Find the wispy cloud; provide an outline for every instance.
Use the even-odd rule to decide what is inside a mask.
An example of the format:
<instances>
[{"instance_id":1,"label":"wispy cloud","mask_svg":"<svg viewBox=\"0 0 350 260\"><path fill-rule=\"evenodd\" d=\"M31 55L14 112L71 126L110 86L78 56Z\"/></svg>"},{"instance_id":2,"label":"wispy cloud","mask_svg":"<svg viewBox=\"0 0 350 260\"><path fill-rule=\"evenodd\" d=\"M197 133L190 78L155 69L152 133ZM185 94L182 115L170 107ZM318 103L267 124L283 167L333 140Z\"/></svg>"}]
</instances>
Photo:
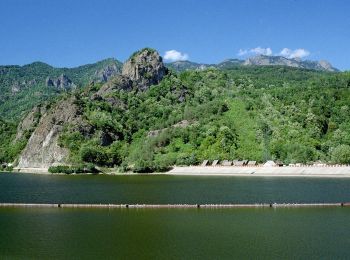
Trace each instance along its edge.
<instances>
[{"instance_id":1,"label":"wispy cloud","mask_svg":"<svg viewBox=\"0 0 350 260\"><path fill-rule=\"evenodd\" d=\"M250 49L241 49L239 50L237 55L240 56L251 55L249 54L258 55L265 55L269 56L272 55L272 49L270 48L263 48L259 46L259 47L254 48Z\"/></svg>"},{"instance_id":2,"label":"wispy cloud","mask_svg":"<svg viewBox=\"0 0 350 260\"><path fill-rule=\"evenodd\" d=\"M250 52L258 55L265 55L269 56L272 55L272 49L270 48L265 48L257 47L255 48L250 50Z\"/></svg>"},{"instance_id":3,"label":"wispy cloud","mask_svg":"<svg viewBox=\"0 0 350 260\"><path fill-rule=\"evenodd\" d=\"M180 51L172 50L168 50L170 51L166 51L164 55L164 59L170 61L179 61L188 60L189 57L188 54L179 52Z\"/></svg>"},{"instance_id":4,"label":"wispy cloud","mask_svg":"<svg viewBox=\"0 0 350 260\"><path fill-rule=\"evenodd\" d=\"M295 58L304 58L310 55L310 53L308 50L301 48L293 50L292 50L288 48L284 48L278 53L274 53L270 47L264 48L260 47L258 47L250 49L240 49L237 54L239 56L259 55L264 55L268 56L275 55L280 55L290 59Z\"/></svg>"},{"instance_id":5,"label":"wispy cloud","mask_svg":"<svg viewBox=\"0 0 350 260\"><path fill-rule=\"evenodd\" d=\"M248 50L242 49L240 49L237 54L239 56L243 56L247 54L248 54Z\"/></svg>"},{"instance_id":6,"label":"wispy cloud","mask_svg":"<svg viewBox=\"0 0 350 260\"><path fill-rule=\"evenodd\" d=\"M301 48L299 49L292 50L288 48L285 48L281 50L280 55L285 57L288 58L302 58L306 57L310 55L310 52L307 50Z\"/></svg>"}]
</instances>

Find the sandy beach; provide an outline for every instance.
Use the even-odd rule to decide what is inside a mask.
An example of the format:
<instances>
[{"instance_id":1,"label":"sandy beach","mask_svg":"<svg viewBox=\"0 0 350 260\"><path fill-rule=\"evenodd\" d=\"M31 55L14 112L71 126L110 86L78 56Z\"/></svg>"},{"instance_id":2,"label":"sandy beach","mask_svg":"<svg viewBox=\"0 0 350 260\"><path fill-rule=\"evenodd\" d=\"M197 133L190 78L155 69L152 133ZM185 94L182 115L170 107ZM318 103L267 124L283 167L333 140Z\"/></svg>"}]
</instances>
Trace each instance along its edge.
<instances>
[{"instance_id":1,"label":"sandy beach","mask_svg":"<svg viewBox=\"0 0 350 260\"><path fill-rule=\"evenodd\" d=\"M174 166L170 171L159 173L148 173L147 175L177 175L200 176L238 176L255 177L259 176L264 177L322 177L335 178L339 177L341 178L350 177L350 166L342 166L334 167L330 166L322 167L313 166L307 167L308 166L296 167L253 167L221 166L214 166L216 167L208 166ZM47 168L14 168L14 172L19 173L44 174L50 174ZM130 172L126 173L117 173L111 172L102 174L121 175L145 175L145 174L134 173Z\"/></svg>"},{"instance_id":2,"label":"sandy beach","mask_svg":"<svg viewBox=\"0 0 350 260\"><path fill-rule=\"evenodd\" d=\"M252 167L218 166L214 167L210 166L189 166L187 167L175 167L165 174L174 175L185 175L208 176L248 176L255 177L253 176L272 177L350 177L350 166L331 167L333 166L321 167L312 166L308 167L264 167Z\"/></svg>"}]
</instances>

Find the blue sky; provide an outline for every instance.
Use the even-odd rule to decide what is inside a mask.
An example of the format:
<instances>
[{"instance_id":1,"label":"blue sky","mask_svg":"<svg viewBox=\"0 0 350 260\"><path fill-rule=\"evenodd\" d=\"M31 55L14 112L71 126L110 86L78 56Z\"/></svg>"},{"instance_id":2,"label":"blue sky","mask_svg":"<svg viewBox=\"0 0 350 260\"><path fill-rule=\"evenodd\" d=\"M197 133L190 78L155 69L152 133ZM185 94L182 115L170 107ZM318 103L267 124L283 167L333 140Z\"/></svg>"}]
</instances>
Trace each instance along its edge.
<instances>
[{"instance_id":1,"label":"blue sky","mask_svg":"<svg viewBox=\"0 0 350 260\"><path fill-rule=\"evenodd\" d=\"M116 1L98 0L0 0L0 64L25 64L40 60L59 67L65 66L70 67L93 62L109 57L114 57L123 61L134 51L147 46L157 49L162 55L171 50L166 57L173 59L186 59L206 63L216 63L228 58L242 58L259 53L277 55L282 54L289 57L299 57L312 60L325 59L340 69L350 69L350 1L344 0L242 0L238 1L228 0L134 0Z\"/></svg>"}]
</instances>

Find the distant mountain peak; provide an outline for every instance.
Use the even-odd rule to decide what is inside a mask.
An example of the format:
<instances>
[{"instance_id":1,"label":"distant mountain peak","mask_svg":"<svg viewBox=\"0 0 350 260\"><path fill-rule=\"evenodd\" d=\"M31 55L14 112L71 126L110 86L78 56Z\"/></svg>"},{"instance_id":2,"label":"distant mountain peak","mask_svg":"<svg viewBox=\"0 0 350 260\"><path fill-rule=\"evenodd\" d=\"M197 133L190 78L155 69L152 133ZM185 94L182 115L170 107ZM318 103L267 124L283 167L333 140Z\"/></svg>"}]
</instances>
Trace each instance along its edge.
<instances>
[{"instance_id":1,"label":"distant mountain peak","mask_svg":"<svg viewBox=\"0 0 350 260\"><path fill-rule=\"evenodd\" d=\"M313 70L335 72L339 70L332 66L328 61L322 60L319 61L303 60L299 58L287 58L283 56L276 56L260 55L250 57L245 60L242 60L234 58L226 59L220 63L214 64L204 64L188 61L177 61L166 64L168 67L177 71L181 71L197 69L198 70L213 67L220 69L227 69L234 68L238 66L285 66L305 69L309 69Z\"/></svg>"},{"instance_id":2,"label":"distant mountain peak","mask_svg":"<svg viewBox=\"0 0 350 260\"><path fill-rule=\"evenodd\" d=\"M250 57L246 59L243 65L250 66L248 65L263 66L276 66L274 65L293 67L306 69L335 72L340 70L335 68L327 61L322 60L320 61L303 60L299 58L288 58L281 56L272 56L262 55L258 55L256 56Z\"/></svg>"}]
</instances>

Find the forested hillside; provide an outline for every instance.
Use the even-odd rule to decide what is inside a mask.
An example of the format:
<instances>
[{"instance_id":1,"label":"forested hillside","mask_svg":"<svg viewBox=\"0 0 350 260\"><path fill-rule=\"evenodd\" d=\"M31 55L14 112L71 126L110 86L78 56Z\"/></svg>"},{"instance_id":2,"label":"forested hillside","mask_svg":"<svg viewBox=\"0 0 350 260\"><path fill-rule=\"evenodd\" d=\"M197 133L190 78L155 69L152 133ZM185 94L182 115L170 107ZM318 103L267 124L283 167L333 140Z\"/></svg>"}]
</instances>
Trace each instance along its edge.
<instances>
[{"instance_id":1,"label":"forested hillside","mask_svg":"<svg viewBox=\"0 0 350 260\"><path fill-rule=\"evenodd\" d=\"M18 121L22 117L37 104L55 97L61 93L73 89L82 87L86 85L91 81L103 82L107 81L110 77L119 73L121 68L121 63L114 59L107 59L96 63L72 68L55 68L47 64L40 62L36 62L22 66L0 66L0 115L4 118L14 121Z\"/></svg>"},{"instance_id":2,"label":"forested hillside","mask_svg":"<svg viewBox=\"0 0 350 260\"><path fill-rule=\"evenodd\" d=\"M196 164L205 159L247 159L261 162L270 159L280 160L286 163L310 163L318 160L333 163L350 163L350 72L334 73L275 66L258 66L238 67L222 70L212 68L180 72L167 71L165 75L156 79L159 83L140 88L145 79L152 83L153 72L145 72L141 78L129 80L126 76L120 76L105 84L99 83L91 84L82 89L62 95L52 104L66 102L75 106L73 121L61 123L62 131L58 138L60 146L69 150L69 165L93 164L98 166L117 167L123 170L131 169L137 172L164 170L173 165L185 165ZM0 161L9 160L8 149L12 149L8 143L2 146ZM13 128L9 124L9 128L1 131L10 138L14 136ZM16 155L10 154L12 160ZM130 64L136 62L131 59Z\"/></svg>"},{"instance_id":3,"label":"forested hillside","mask_svg":"<svg viewBox=\"0 0 350 260\"><path fill-rule=\"evenodd\" d=\"M116 110L106 102L94 102L85 97L80 97L87 120L97 129L96 134L87 140L77 132L67 132L62 138L62 143L71 149L74 158L92 163L111 166L115 164L133 165L135 171L152 170L159 170L174 164L181 165L195 164L205 159L245 159L261 161L269 159L277 159L287 163L297 162L306 163L319 160L337 163L349 163L350 127L349 107L350 97L350 74L321 74L310 71L282 68L268 68L261 67L244 70L222 71L211 69L202 72L194 71L168 75L160 84L143 93L121 92L114 93L113 97L121 102ZM101 145L101 132L107 130L118 136L118 140L106 146Z\"/></svg>"}]
</instances>

